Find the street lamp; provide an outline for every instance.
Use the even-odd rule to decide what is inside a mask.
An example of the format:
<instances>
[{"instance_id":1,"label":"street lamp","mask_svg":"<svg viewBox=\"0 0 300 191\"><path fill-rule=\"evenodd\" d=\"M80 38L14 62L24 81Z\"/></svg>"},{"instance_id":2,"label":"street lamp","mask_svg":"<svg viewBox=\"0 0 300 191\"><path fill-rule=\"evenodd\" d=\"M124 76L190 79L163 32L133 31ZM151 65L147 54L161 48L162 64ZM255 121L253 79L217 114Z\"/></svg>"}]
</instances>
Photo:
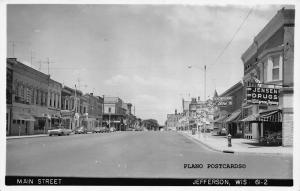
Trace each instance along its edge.
<instances>
[{"instance_id":1,"label":"street lamp","mask_svg":"<svg viewBox=\"0 0 300 191\"><path fill-rule=\"evenodd\" d=\"M194 68L199 69L203 71L204 71L204 101L206 101L206 65L204 65L204 69L201 68L196 66L189 65L188 68L190 69Z\"/></svg>"}]
</instances>

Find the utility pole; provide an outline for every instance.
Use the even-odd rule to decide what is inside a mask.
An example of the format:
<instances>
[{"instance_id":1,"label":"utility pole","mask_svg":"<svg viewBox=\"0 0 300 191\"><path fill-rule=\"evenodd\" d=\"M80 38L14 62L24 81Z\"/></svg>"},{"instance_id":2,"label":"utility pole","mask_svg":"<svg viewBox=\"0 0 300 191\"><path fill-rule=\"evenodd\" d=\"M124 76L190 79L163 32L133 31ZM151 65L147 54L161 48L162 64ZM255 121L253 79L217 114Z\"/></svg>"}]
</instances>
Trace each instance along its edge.
<instances>
[{"instance_id":1,"label":"utility pole","mask_svg":"<svg viewBox=\"0 0 300 191\"><path fill-rule=\"evenodd\" d=\"M204 67L204 101L206 101L206 64Z\"/></svg>"},{"instance_id":2,"label":"utility pole","mask_svg":"<svg viewBox=\"0 0 300 191\"><path fill-rule=\"evenodd\" d=\"M31 49L30 54L30 63L32 66L33 58L34 58L33 55L33 51Z\"/></svg>"},{"instance_id":3,"label":"utility pole","mask_svg":"<svg viewBox=\"0 0 300 191\"><path fill-rule=\"evenodd\" d=\"M51 61L53 62L50 61L49 56L46 61L43 61L39 60L38 64L39 62L39 71L41 71L41 65L43 64L47 64L48 75L50 76L50 63L54 63L56 62Z\"/></svg>"},{"instance_id":4,"label":"utility pole","mask_svg":"<svg viewBox=\"0 0 300 191\"><path fill-rule=\"evenodd\" d=\"M14 52L15 52L16 42L14 41L10 41L12 48L12 57L14 58L15 57Z\"/></svg>"}]
</instances>

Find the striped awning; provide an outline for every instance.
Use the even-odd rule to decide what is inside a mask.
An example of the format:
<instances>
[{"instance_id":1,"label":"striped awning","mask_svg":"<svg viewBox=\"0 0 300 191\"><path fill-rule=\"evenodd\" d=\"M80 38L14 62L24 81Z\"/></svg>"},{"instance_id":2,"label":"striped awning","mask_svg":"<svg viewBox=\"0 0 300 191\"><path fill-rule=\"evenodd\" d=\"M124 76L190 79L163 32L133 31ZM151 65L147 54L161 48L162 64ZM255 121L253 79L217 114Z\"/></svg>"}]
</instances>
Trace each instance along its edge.
<instances>
[{"instance_id":1,"label":"striped awning","mask_svg":"<svg viewBox=\"0 0 300 191\"><path fill-rule=\"evenodd\" d=\"M259 121L277 122L282 122L282 110L270 110L272 111L261 112L259 117Z\"/></svg>"},{"instance_id":2,"label":"striped awning","mask_svg":"<svg viewBox=\"0 0 300 191\"><path fill-rule=\"evenodd\" d=\"M282 122L282 111L280 110L267 110L269 111L265 111L255 114L253 114L241 120L241 121L246 122Z\"/></svg>"}]
</instances>

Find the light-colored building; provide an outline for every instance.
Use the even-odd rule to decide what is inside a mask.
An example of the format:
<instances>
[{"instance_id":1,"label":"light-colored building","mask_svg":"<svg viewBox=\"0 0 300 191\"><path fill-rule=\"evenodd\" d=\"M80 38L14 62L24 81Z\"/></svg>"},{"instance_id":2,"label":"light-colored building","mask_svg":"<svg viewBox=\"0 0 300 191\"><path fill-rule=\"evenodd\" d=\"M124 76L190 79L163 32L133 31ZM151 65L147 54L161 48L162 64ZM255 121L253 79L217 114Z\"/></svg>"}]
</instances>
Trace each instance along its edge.
<instances>
[{"instance_id":1,"label":"light-colored building","mask_svg":"<svg viewBox=\"0 0 300 191\"><path fill-rule=\"evenodd\" d=\"M125 118L126 113L126 109L123 106L123 100L118 97L116 97L104 96L104 105L103 122L105 122L104 124L108 127L113 127L117 130L119 131L123 131L125 130L125 126L123 121Z\"/></svg>"},{"instance_id":2,"label":"light-colored building","mask_svg":"<svg viewBox=\"0 0 300 191\"><path fill-rule=\"evenodd\" d=\"M86 115L85 115L88 109L88 104L87 99L82 96L83 93L79 90L65 86L62 88L61 103L61 109L62 125L66 128L74 130L83 125L83 121L86 119Z\"/></svg>"},{"instance_id":3,"label":"light-colored building","mask_svg":"<svg viewBox=\"0 0 300 191\"><path fill-rule=\"evenodd\" d=\"M180 123L179 121L182 115L179 112L178 114L176 109L175 112L176 113L171 114L167 114L167 119L165 125L166 123L166 128L170 130L178 130L179 126L180 128Z\"/></svg>"}]
</instances>

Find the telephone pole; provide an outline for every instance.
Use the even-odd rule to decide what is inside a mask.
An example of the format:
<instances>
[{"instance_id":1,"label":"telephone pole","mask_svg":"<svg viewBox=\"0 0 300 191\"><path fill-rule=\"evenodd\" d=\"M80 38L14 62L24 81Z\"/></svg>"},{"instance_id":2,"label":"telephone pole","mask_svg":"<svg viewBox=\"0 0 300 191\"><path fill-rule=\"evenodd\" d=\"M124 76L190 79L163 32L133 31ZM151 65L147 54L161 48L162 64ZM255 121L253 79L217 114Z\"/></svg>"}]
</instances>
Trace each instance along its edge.
<instances>
[{"instance_id":1,"label":"telephone pole","mask_svg":"<svg viewBox=\"0 0 300 191\"><path fill-rule=\"evenodd\" d=\"M206 101L206 65L204 65L204 101Z\"/></svg>"}]
</instances>

